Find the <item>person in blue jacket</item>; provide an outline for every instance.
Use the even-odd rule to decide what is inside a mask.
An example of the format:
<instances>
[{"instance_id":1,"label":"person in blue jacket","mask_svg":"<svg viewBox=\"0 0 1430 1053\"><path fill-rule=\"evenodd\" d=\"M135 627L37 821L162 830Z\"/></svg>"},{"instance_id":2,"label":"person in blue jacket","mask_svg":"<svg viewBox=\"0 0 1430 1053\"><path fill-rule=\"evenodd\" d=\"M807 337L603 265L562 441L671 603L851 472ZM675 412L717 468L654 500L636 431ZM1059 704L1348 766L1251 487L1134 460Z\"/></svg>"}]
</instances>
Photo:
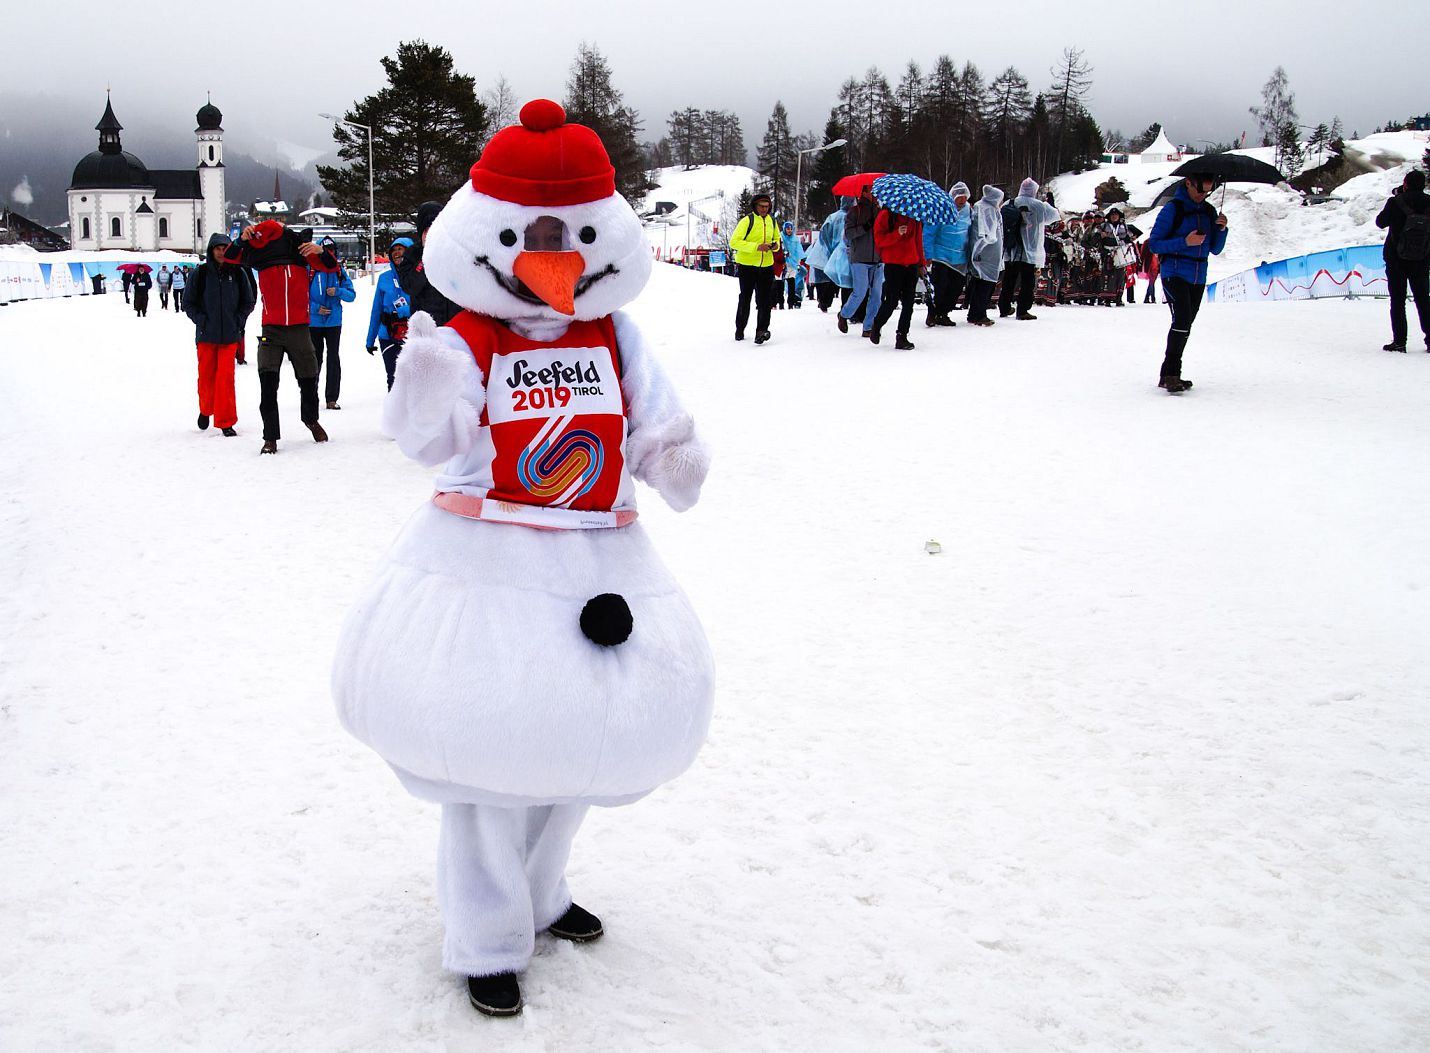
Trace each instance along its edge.
<instances>
[{"instance_id":1,"label":"person in blue jacket","mask_svg":"<svg viewBox=\"0 0 1430 1053\"><path fill-rule=\"evenodd\" d=\"M820 310L827 313L837 290L841 297L841 308L848 298L852 287L852 274L843 237L846 212L853 202L853 198L840 198L840 207L824 219L818 235L807 256L815 277L817 300Z\"/></svg>"},{"instance_id":2,"label":"person in blue jacket","mask_svg":"<svg viewBox=\"0 0 1430 1053\"><path fill-rule=\"evenodd\" d=\"M1207 199L1218 184L1212 175L1191 174L1185 178L1171 199L1160 211L1148 237L1148 248L1160 257L1163 294L1173 314L1158 386L1171 394L1180 394L1193 384L1181 377L1183 353L1203 297L1207 280L1209 255L1223 252L1227 237L1227 217L1215 209Z\"/></svg>"},{"instance_id":3,"label":"person in blue jacket","mask_svg":"<svg viewBox=\"0 0 1430 1053\"><path fill-rule=\"evenodd\" d=\"M951 315L966 282L968 263L968 232L971 224L970 193L968 186L960 180L948 190L956 212L950 223L924 226L924 253L930 264L930 276L934 292L926 320L926 326L955 326Z\"/></svg>"},{"instance_id":4,"label":"person in blue jacket","mask_svg":"<svg viewBox=\"0 0 1430 1053\"><path fill-rule=\"evenodd\" d=\"M371 356L380 346L387 377L387 387L390 392L394 380L396 364L406 335L407 321L411 313L410 300L398 281L398 268L407 250L413 246L412 239L401 236L392 242L388 253L391 264L378 278L372 306L366 349Z\"/></svg>"},{"instance_id":5,"label":"person in blue jacket","mask_svg":"<svg viewBox=\"0 0 1430 1053\"><path fill-rule=\"evenodd\" d=\"M341 380L341 368L339 347L342 324L342 303L355 301L356 293L350 277L341 264L336 272L315 271L310 288L310 328L320 374L327 359L327 378L324 385L327 410L337 410L341 408L338 403ZM336 243L332 238L326 237L319 244L336 254Z\"/></svg>"},{"instance_id":6,"label":"person in blue jacket","mask_svg":"<svg viewBox=\"0 0 1430 1053\"><path fill-rule=\"evenodd\" d=\"M801 308L805 281L803 263L806 254L804 248L797 235L792 221L786 221L781 227L781 240L784 253L785 265L786 302L790 308Z\"/></svg>"}]
</instances>

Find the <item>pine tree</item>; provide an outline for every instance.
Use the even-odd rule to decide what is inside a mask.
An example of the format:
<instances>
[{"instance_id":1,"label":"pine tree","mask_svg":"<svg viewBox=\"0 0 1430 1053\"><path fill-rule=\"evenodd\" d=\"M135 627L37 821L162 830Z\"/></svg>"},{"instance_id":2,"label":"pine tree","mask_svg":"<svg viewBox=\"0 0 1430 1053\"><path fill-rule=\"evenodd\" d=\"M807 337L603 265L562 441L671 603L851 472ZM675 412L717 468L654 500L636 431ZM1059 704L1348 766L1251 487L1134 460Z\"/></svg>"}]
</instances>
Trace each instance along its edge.
<instances>
[{"instance_id":1,"label":"pine tree","mask_svg":"<svg viewBox=\"0 0 1430 1053\"><path fill-rule=\"evenodd\" d=\"M1299 167L1300 151L1297 128L1299 121L1295 106L1294 94L1290 90L1287 76L1283 67L1278 66L1262 88L1262 106L1249 108L1249 112L1257 118L1262 136L1261 145L1274 147L1273 163L1289 175L1294 174L1293 167Z\"/></svg>"},{"instance_id":2,"label":"pine tree","mask_svg":"<svg viewBox=\"0 0 1430 1053\"><path fill-rule=\"evenodd\" d=\"M474 78L455 72L451 54L444 49L418 40L399 43L396 56L380 59L389 84L374 94L352 104L344 119L372 127L373 186L380 227L382 214L407 219L424 200L446 200L466 178L474 159L473 144L483 142L489 126L487 110L477 96ZM318 174L334 203L361 227L368 208L368 139L365 131L336 123L333 134L344 166L318 166Z\"/></svg>"},{"instance_id":3,"label":"pine tree","mask_svg":"<svg viewBox=\"0 0 1430 1053\"><path fill-rule=\"evenodd\" d=\"M813 169L809 172L806 196L808 225L813 226L839 206L830 189L838 179L851 172L847 155L849 150L848 145L823 151L813 156ZM832 111L824 127L824 137L819 145L847 137L837 118L837 111Z\"/></svg>"},{"instance_id":4,"label":"pine tree","mask_svg":"<svg viewBox=\"0 0 1430 1053\"><path fill-rule=\"evenodd\" d=\"M1343 127L1339 116L1335 116L1330 127L1330 138L1332 142L1343 138Z\"/></svg>"},{"instance_id":5,"label":"pine tree","mask_svg":"<svg viewBox=\"0 0 1430 1053\"><path fill-rule=\"evenodd\" d=\"M610 67L596 46L583 42L579 47L568 76L564 106L568 122L585 125L593 129L602 139L615 171L617 191L629 201L637 202L651 186L643 167L638 138L642 125L638 112L625 105L622 93L613 86Z\"/></svg>"},{"instance_id":6,"label":"pine tree","mask_svg":"<svg viewBox=\"0 0 1430 1053\"><path fill-rule=\"evenodd\" d=\"M1307 143L1307 148L1310 155L1308 162L1314 166L1319 166L1324 160L1324 154L1330 143L1331 139L1330 128L1322 121L1314 129Z\"/></svg>"},{"instance_id":7,"label":"pine tree","mask_svg":"<svg viewBox=\"0 0 1430 1053\"><path fill-rule=\"evenodd\" d=\"M1048 95L1048 107L1054 130L1054 145L1053 166L1055 171L1061 172L1065 149L1074 124L1083 112L1083 99L1090 87L1093 67L1083 60L1083 51L1070 47L1063 50L1061 62L1051 70L1054 80Z\"/></svg>"},{"instance_id":8,"label":"pine tree","mask_svg":"<svg viewBox=\"0 0 1430 1053\"><path fill-rule=\"evenodd\" d=\"M986 117L989 144L997 161L994 168L995 181L1007 181L1016 177L1015 153L1031 111L1031 98L1027 79L1010 65L990 83L988 89L988 109Z\"/></svg>"},{"instance_id":9,"label":"pine tree","mask_svg":"<svg viewBox=\"0 0 1430 1053\"><path fill-rule=\"evenodd\" d=\"M796 161L795 145L789 129L787 112L782 102L776 101L762 142L757 151L757 170L762 178L762 188L772 196L772 214L782 214L793 205L793 189Z\"/></svg>"}]
</instances>

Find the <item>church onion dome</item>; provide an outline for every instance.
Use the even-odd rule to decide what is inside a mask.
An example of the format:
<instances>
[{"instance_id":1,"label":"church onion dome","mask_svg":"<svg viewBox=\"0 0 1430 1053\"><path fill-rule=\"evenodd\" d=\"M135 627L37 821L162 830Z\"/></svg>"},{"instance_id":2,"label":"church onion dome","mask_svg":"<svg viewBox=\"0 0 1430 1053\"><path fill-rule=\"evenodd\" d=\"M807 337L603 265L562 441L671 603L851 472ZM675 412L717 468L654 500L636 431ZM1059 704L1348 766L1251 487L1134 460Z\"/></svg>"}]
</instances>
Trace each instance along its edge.
<instances>
[{"instance_id":1,"label":"church onion dome","mask_svg":"<svg viewBox=\"0 0 1430 1053\"><path fill-rule=\"evenodd\" d=\"M197 130L221 130L222 112L210 102L208 102L196 112Z\"/></svg>"},{"instance_id":2,"label":"church onion dome","mask_svg":"<svg viewBox=\"0 0 1430 1053\"><path fill-rule=\"evenodd\" d=\"M139 158L126 151L110 153L97 150L85 156L75 167L69 189L122 189L151 186L150 178L147 168Z\"/></svg>"}]
</instances>

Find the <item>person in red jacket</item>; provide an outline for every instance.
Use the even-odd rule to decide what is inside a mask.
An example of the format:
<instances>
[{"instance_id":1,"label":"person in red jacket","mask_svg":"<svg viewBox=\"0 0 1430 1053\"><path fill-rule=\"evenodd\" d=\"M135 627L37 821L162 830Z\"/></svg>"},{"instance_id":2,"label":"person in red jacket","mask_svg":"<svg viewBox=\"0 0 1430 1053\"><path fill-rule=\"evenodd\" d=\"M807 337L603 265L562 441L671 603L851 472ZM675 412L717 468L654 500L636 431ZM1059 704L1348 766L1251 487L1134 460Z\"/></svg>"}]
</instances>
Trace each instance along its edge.
<instances>
[{"instance_id":1,"label":"person in red jacket","mask_svg":"<svg viewBox=\"0 0 1430 1053\"><path fill-rule=\"evenodd\" d=\"M896 350L913 350L915 345L908 340L916 290L921 276L926 273L927 261L924 254L922 224L913 219L882 208L875 220L873 234L884 268L883 295L869 338L873 344L879 344L882 328L892 315L896 304L901 308L896 330Z\"/></svg>"},{"instance_id":2,"label":"person in red jacket","mask_svg":"<svg viewBox=\"0 0 1430 1053\"><path fill-rule=\"evenodd\" d=\"M329 438L319 422L318 362L309 327L310 288L313 271L335 272L339 265L333 253L312 243L311 230L296 231L275 220L267 220L242 230L239 241L230 245L223 256L224 262L256 270L262 302L262 330L258 342L257 365L260 382L260 413L263 423L263 454L276 454L281 431L277 403L281 364L286 353L300 388L300 417L319 444Z\"/></svg>"}]
</instances>

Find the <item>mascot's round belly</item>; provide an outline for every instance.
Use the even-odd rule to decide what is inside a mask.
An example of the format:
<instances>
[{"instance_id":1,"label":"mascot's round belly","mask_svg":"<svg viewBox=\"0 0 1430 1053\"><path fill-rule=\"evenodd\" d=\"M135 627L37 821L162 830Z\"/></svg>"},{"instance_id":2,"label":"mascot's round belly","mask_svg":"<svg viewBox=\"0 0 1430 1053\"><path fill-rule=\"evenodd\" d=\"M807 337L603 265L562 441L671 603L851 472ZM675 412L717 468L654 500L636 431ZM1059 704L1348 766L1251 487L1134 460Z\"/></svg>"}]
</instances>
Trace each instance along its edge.
<instances>
[{"instance_id":1,"label":"mascot's round belly","mask_svg":"<svg viewBox=\"0 0 1430 1053\"><path fill-rule=\"evenodd\" d=\"M411 792L435 800L523 804L571 801L618 803L635 799L688 768L705 739L713 702L713 665L706 639L693 610L637 523L618 529L550 531L470 520L428 504L411 519L347 619L334 668L333 691L344 727L390 762ZM620 595L631 613L630 635L619 644L598 645L582 631L581 615L589 600L604 594Z\"/></svg>"}]
</instances>

